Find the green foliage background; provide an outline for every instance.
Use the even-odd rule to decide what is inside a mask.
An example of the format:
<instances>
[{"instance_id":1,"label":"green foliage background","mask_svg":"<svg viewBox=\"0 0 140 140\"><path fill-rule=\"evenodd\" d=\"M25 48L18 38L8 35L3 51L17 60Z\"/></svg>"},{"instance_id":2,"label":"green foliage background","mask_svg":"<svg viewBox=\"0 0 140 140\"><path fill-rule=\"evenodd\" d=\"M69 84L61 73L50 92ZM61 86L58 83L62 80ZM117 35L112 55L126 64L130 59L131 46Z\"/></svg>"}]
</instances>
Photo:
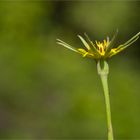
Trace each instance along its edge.
<instances>
[{"instance_id":1,"label":"green foliage background","mask_svg":"<svg viewBox=\"0 0 140 140\"><path fill-rule=\"evenodd\" d=\"M87 58L83 58L79 55L72 52L56 44L56 38L59 38L76 47L83 46L77 37L77 33L82 35L85 31L94 40L102 40L108 36L111 38L116 29L119 28L118 43L124 43L128 39L140 31L140 25L139 21L140 17L140 1L129 1L125 0L121 1L114 0L106 1L55 1L23 0L19 1L11 0L0 1L0 138L17 139L69 139L106 139L107 135L106 126L106 120L104 98L100 80L97 74L95 61ZM109 82L110 88L112 119L115 138L124 140L128 138L132 140L136 139L140 139L140 71L139 63L140 59L140 38L136 43L120 54L114 57L109 61L110 69Z\"/></svg>"}]
</instances>

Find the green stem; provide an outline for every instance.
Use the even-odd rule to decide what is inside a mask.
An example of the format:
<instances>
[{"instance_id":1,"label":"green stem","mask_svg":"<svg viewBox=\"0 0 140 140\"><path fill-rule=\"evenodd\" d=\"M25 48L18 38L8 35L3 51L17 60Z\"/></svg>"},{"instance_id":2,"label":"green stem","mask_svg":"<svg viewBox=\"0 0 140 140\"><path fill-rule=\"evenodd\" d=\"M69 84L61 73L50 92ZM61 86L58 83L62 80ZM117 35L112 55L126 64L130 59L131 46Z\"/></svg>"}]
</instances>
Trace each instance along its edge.
<instances>
[{"instance_id":1,"label":"green stem","mask_svg":"<svg viewBox=\"0 0 140 140\"><path fill-rule=\"evenodd\" d=\"M98 73L100 76L103 88L105 100L106 110L107 120L108 134L108 140L113 140L113 132L111 118L111 113L110 104L109 91L108 86L108 82L107 78L108 80L109 67L106 61L103 61L103 68L101 68L101 63L102 62L98 61L97 66Z\"/></svg>"}]
</instances>

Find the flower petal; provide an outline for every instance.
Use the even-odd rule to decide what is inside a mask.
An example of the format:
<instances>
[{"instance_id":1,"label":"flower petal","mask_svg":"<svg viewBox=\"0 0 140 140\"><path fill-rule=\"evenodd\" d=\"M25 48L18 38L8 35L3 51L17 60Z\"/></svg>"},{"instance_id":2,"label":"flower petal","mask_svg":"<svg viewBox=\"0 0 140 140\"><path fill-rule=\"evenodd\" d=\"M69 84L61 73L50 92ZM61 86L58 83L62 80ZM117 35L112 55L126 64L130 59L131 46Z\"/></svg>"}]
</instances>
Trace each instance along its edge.
<instances>
[{"instance_id":1,"label":"flower petal","mask_svg":"<svg viewBox=\"0 0 140 140\"><path fill-rule=\"evenodd\" d=\"M83 57L86 57L84 56L95 58L94 54L87 51L85 49L79 48L78 50L80 54L82 54Z\"/></svg>"},{"instance_id":2,"label":"flower petal","mask_svg":"<svg viewBox=\"0 0 140 140\"><path fill-rule=\"evenodd\" d=\"M117 48L115 48L111 49L111 51L109 53L107 57L113 57L111 56L115 55L121 51L117 51Z\"/></svg>"}]
</instances>

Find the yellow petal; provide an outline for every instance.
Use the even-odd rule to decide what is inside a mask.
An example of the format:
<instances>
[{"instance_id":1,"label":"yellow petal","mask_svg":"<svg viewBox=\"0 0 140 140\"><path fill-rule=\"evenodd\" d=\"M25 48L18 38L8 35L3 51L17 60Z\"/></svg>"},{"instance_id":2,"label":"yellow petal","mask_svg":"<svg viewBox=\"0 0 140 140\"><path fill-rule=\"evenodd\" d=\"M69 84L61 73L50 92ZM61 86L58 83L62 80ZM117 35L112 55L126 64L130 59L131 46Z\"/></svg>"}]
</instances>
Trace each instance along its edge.
<instances>
[{"instance_id":1,"label":"yellow petal","mask_svg":"<svg viewBox=\"0 0 140 140\"><path fill-rule=\"evenodd\" d=\"M118 48L115 48L111 49L111 50L108 55L108 57L113 57L111 56L115 55L121 51L121 50L116 49Z\"/></svg>"},{"instance_id":2,"label":"yellow petal","mask_svg":"<svg viewBox=\"0 0 140 140\"><path fill-rule=\"evenodd\" d=\"M80 53L84 56L83 57L87 56L90 57L94 57L94 54L90 53L84 49L80 48L78 49L79 53Z\"/></svg>"},{"instance_id":3,"label":"yellow petal","mask_svg":"<svg viewBox=\"0 0 140 140\"><path fill-rule=\"evenodd\" d=\"M87 51L85 49L79 48L78 51L82 53L86 53Z\"/></svg>"},{"instance_id":4,"label":"yellow petal","mask_svg":"<svg viewBox=\"0 0 140 140\"><path fill-rule=\"evenodd\" d=\"M100 44L100 42L95 41L97 46L101 45Z\"/></svg>"},{"instance_id":5,"label":"yellow petal","mask_svg":"<svg viewBox=\"0 0 140 140\"><path fill-rule=\"evenodd\" d=\"M84 55L83 53L83 57L85 57L89 54L88 53L87 51Z\"/></svg>"},{"instance_id":6,"label":"yellow petal","mask_svg":"<svg viewBox=\"0 0 140 140\"><path fill-rule=\"evenodd\" d=\"M105 39L104 41L104 45L106 48L107 44L107 41Z\"/></svg>"}]
</instances>

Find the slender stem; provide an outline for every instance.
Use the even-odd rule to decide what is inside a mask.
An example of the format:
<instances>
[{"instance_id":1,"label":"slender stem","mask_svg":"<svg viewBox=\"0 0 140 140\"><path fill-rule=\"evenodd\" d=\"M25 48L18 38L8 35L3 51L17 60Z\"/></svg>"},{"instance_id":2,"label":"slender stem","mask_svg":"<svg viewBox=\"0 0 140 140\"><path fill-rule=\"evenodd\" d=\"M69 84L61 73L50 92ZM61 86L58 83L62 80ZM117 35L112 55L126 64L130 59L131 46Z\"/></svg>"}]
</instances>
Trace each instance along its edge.
<instances>
[{"instance_id":1,"label":"slender stem","mask_svg":"<svg viewBox=\"0 0 140 140\"><path fill-rule=\"evenodd\" d=\"M105 99L106 108L107 118L108 132L108 140L113 140L113 132L112 127L111 116L110 101L108 87L107 75L100 75L103 87Z\"/></svg>"},{"instance_id":2,"label":"slender stem","mask_svg":"<svg viewBox=\"0 0 140 140\"><path fill-rule=\"evenodd\" d=\"M108 86L108 82L107 78L108 80L109 67L106 61L104 61L103 69L102 67L101 69L100 62L97 63L97 67L98 73L100 76L103 88L105 100L106 110L107 120L108 134L108 140L112 140L114 139L113 136L113 132L111 118L111 113L110 104L109 91Z\"/></svg>"}]
</instances>

